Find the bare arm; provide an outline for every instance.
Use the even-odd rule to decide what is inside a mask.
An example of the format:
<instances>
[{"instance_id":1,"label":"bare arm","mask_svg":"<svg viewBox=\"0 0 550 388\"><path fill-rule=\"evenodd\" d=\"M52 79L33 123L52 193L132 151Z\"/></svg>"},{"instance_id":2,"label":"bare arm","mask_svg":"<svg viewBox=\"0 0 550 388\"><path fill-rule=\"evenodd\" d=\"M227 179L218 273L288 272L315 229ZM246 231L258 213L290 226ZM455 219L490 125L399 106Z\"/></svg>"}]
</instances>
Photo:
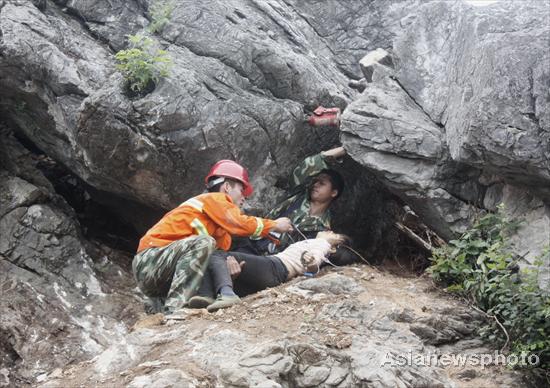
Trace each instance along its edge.
<instances>
[{"instance_id":1,"label":"bare arm","mask_svg":"<svg viewBox=\"0 0 550 388\"><path fill-rule=\"evenodd\" d=\"M344 147L338 147L325 151L321 152L322 155L326 157L332 157L337 159L342 157L346 155L347 152L346 151Z\"/></svg>"}]
</instances>

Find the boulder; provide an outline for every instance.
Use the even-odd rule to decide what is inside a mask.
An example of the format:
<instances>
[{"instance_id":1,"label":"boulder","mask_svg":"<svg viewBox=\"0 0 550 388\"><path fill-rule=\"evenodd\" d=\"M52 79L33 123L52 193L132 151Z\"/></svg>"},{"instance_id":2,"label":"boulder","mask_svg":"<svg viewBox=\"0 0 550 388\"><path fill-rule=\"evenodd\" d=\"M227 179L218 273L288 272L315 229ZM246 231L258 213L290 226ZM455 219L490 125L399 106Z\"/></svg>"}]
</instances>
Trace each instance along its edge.
<instances>
[{"instance_id":1,"label":"boulder","mask_svg":"<svg viewBox=\"0 0 550 388\"><path fill-rule=\"evenodd\" d=\"M359 64L365 78L364 78L367 83L373 82L373 75L378 68L378 72L383 72L383 67L385 66L390 68L394 67L392 58L390 54L384 49L379 48L366 55L360 60Z\"/></svg>"},{"instance_id":2,"label":"boulder","mask_svg":"<svg viewBox=\"0 0 550 388\"><path fill-rule=\"evenodd\" d=\"M550 128L548 108L550 73L548 5L537 1L512 1L495 4L489 7L473 7L461 2L430 2L422 4L399 21L406 30L397 30L386 66L380 62L389 55L380 49L371 52L362 61L362 68L372 80L342 115L342 141L352 158L372 172L419 215L425 223L446 240L464 232L482 210L494 210L497 203L504 201L515 218L528 220L515 239L517 252L532 263L550 242L548 213L550 178Z\"/></svg>"},{"instance_id":3,"label":"boulder","mask_svg":"<svg viewBox=\"0 0 550 388\"><path fill-rule=\"evenodd\" d=\"M127 293L133 286L126 267L115 264L119 258L116 252L106 254L83 239L74 213L68 204L52 190L49 182L34 165L30 154L11 136L4 134L6 141L0 144L0 155L13 163L5 163L0 171L0 285L3 294L0 300L0 365L8 384L18 385L43 379L49 372L70 362L87 359L105 349L110 341L119 340L127 333L126 322L134 318L139 308L139 299Z\"/></svg>"},{"instance_id":4,"label":"boulder","mask_svg":"<svg viewBox=\"0 0 550 388\"><path fill-rule=\"evenodd\" d=\"M269 5L262 3L220 2L214 7L194 2L178 2L161 36L152 36L167 51L173 62L171 75L160 82L151 94L132 100L124 95L121 76L115 70L115 61L111 48L119 49L125 46L122 35L135 33L146 24L140 3L118 1L92 2L59 1L42 11L29 2L6 3L0 10L0 28L2 32L0 66L1 103L6 114L37 147L68 168L96 189L139 201L149 207L168 209L177 205L187 197L202 192L203 178L213 162L225 158L236 159L248 167L258 189L250 207L265 208L264 204L273 204L277 190L270 188L282 174L284 179L301 157L334 145L338 137L334 130L309 128L303 124L303 111L321 105L345 107L353 92L346 87L346 79L331 62L306 53L313 52L306 37L314 32L312 28L296 16L293 26L284 19L295 12L283 3ZM225 42L230 35L232 44Z\"/></svg>"}]
</instances>

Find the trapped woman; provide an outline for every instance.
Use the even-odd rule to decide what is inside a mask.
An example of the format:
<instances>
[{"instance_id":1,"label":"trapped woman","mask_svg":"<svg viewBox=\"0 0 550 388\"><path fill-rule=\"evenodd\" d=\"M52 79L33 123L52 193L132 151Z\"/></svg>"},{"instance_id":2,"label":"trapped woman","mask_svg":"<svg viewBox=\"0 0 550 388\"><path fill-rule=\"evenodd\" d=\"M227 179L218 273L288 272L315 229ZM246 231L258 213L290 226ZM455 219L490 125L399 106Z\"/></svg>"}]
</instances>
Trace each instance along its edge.
<instances>
[{"instance_id":1,"label":"trapped woman","mask_svg":"<svg viewBox=\"0 0 550 388\"><path fill-rule=\"evenodd\" d=\"M341 245L349 245L350 241L347 236L329 231L318 232L316 238L303 240L290 245L283 251L273 256L261 256L238 252L230 252L216 251L211 256L209 265L197 294L190 299L188 308L206 308L211 311L227 307L240 302L239 296L245 296L267 288L276 286L307 272L318 272L321 265L326 262L336 265L342 265L349 264L355 261L355 255ZM231 262L240 267L240 272L233 282L227 265ZM213 299L217 294L217 300Z\"/></svg>"}]
</instances>

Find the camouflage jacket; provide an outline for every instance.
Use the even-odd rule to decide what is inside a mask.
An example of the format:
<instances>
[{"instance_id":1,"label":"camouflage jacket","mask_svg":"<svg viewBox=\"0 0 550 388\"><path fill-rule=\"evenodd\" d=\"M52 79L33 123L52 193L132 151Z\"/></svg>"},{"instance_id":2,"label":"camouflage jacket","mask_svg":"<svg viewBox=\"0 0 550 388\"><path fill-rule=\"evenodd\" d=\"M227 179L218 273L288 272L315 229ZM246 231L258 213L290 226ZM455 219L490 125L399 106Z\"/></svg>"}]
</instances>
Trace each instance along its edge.
<instances>
[{"instance_id":1,"label":"camouflage jacket","mask_svg":"<svg viewBox=\"0 0 550 388\"><path fill-rule=\"evenodd\" d=\"M298 166L294 169L291 179L291 196L279 204L267 214L267 218L274 219L285 216L291 219L294 225L309 238L310 238L319 231L330 229L331 217L329 209L321 216L312 216L309 214L310 208L310 202L308 196L309 186L313 177L318 174L324 169L328 168L324 157L321 153L307 158ZM296 241L304 239L299 232L294 232L291 237L287 234L283 234L280 239L281 244L277 247L277 251L283 250L295 240Z\"/></svg>"}]
</instances>

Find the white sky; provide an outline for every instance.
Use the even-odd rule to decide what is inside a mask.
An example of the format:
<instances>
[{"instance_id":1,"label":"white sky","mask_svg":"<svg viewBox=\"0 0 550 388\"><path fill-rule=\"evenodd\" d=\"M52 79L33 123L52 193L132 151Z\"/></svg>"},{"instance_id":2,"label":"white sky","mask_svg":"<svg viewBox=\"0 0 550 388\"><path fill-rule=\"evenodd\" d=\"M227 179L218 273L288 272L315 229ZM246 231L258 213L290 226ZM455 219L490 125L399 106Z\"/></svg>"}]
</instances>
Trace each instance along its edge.
<instances>
[{"instance_id":1,"label":"white sky","mask_svg":"<svg viewBox=\"0 0 550 388\"><path fill-rule=\"evenodd\" d=\"M486 6L497 2L499 0L465 0L465 2L471 5L476 6Z\"/></svg>"}]
</instances>

